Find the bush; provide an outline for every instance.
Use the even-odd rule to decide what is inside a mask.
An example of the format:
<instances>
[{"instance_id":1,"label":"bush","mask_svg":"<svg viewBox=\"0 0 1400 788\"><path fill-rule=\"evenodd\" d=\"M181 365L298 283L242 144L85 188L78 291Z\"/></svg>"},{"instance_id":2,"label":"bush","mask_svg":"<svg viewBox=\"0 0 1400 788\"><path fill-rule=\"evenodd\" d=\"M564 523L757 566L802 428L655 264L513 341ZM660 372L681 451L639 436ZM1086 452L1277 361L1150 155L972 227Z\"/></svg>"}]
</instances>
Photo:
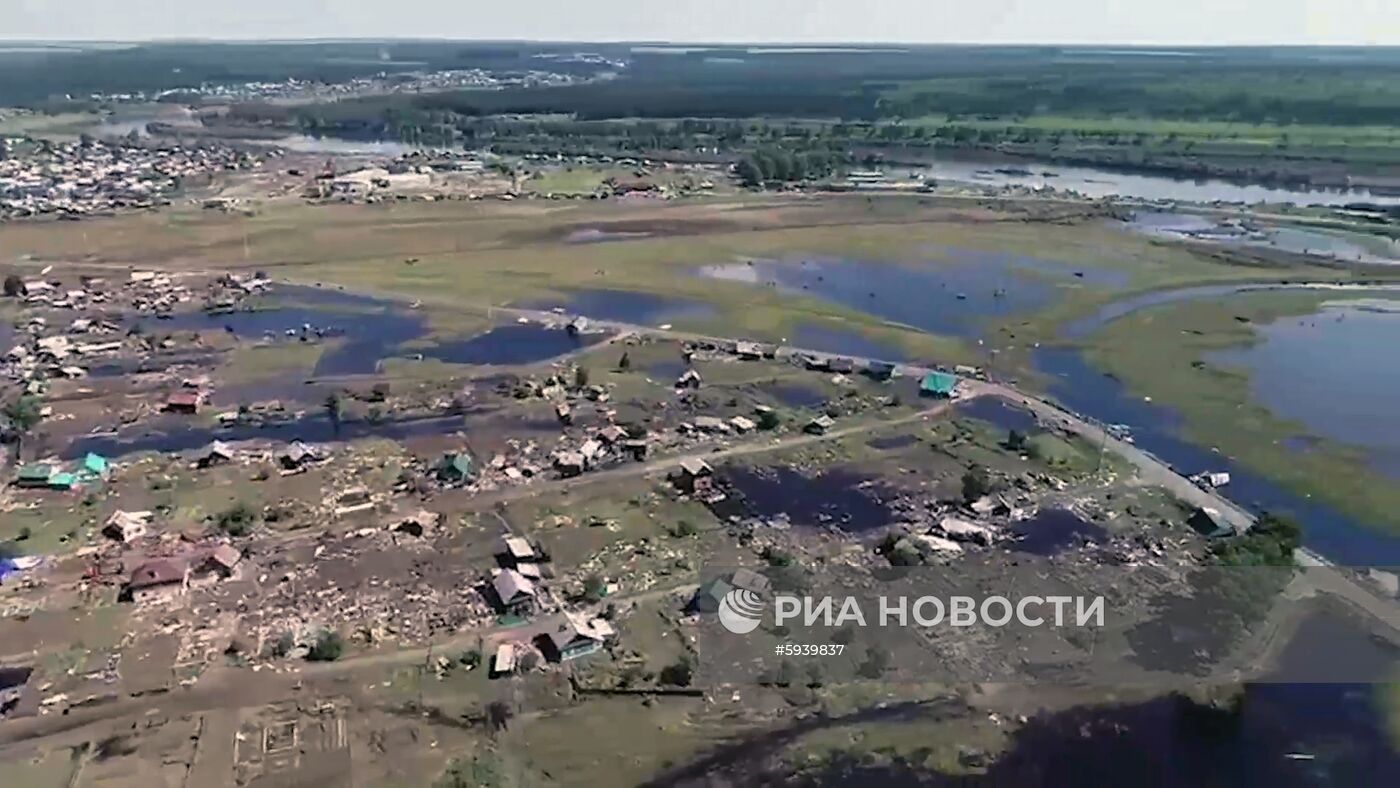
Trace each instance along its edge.
<instances>
[{"instance_id":1,"label":"bush","mask_svg":"<svg viewBox=\"0 0 1400 788\"><path fill-rule=\"evenodd\" d=\"M680 687L689 687L693 680L693 667L688 657L683 656L674 663L663 668L658 675L659 682L664 685Z\"/></svg>"},{"instance_id":2,"label":"bush","mask_svg":"<svg viewBox=\"0 0 1400 788\"><path fill-rule=\"evenodd\" d=\"M584 601L591 603L597 603L601 601L605 594L606 590L606 583L602 577L596 574L592 574L585 578L583 597Z\"/></svg>"},{"instance_id":3,"label":"bush","mask_svg":"<svg viewBox=\"0 0 1400 788\"><path fill-rule=\"evenodd\" d=\"M342 654L344 646L343 641L339 633L333 630L324 630L319 633L315 642L310 649L307 655L308 661L327 662L338 660Z\"/></svg>"},{"instance_id":4,"label":"bush","mask_svg":"<svg viewBox=\"0 0 1400 788\"><path fill-rule=\"evenodd\" d=\"M693 522L684 519L677 522L672 531L673 537L682 538L692 536L698 533L699 529Z\"/></svg>"},{"instance_id":5,"label":"bush","mask_svg":"<svg viewBox=\"0 0 1400 788\"><path fill-rule=\"evenodd\" d=\"M478 667L482 664L483 656L480 650L472 649L461 654L457 657L457 661L461 664L469 668L474 668Z\"/></svg>"},{"instance_id":6,"label":"bush","mask_svg":"<svg viewBox=\"0 0 1400 788\"><path fill-rule=\"evenodd\" d=\"M240 537L249 533L257 521L258 515L256 511L245 502L241 501L219 515L216 521L217 528L234 537Z\"/></svg>"},{"instance_id":7,"label":"bush","mask_svg":"<svg viewBox=\"0 0 1400 788\"><path fill-rule=\"evenodd\" d=\"M272 645L271 652L274 657L286 657L295 647L295 636L289 631L282 633Z\"/></svg>"},{"instance_id":8,"label":"bush","mask_svg":"<svg viewBox=\"0 0 1400 788\"><path fill-rule=\"evenodd\" d=\"M890 652L881 647L873 645L867 651L866 658L857 669L858 674L864 678L873 679L879 679L889 667L891 660Z\"/></svg>"},{"instance_id":9,"label":"bush","mask_svg":"<svg viewBox=\"0 0 1400 788\"><path fill-rule=\"evenodd\" d=\"M991 493L994 489L986 469L981 466L974 466L965 472L961 480L962 488L962 494L964 501L971 503Z\"/></svg>"}]
</instances>

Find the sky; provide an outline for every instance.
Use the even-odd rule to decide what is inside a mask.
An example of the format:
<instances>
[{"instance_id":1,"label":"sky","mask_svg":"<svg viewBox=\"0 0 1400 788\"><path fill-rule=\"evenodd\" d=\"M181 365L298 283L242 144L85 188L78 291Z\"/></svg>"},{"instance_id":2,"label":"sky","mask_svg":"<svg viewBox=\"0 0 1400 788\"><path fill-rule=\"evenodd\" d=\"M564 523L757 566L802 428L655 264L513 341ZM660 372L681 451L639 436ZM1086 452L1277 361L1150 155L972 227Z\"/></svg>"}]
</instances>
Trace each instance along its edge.
<instances>
[{"instance_id":1,"label":"sky","mask_svg":"<svg viewBox=\"0 0 1400 788\"><path fill-rule=\"evenodd\" d=\"M1178 45L1275 44L1400 45L1400 0L372 0L0 0L0 40L142 40L168 38L256 39L323 38L385 38L516 39L570 41L1022 43Z\"/></svg>"}]
</instances>

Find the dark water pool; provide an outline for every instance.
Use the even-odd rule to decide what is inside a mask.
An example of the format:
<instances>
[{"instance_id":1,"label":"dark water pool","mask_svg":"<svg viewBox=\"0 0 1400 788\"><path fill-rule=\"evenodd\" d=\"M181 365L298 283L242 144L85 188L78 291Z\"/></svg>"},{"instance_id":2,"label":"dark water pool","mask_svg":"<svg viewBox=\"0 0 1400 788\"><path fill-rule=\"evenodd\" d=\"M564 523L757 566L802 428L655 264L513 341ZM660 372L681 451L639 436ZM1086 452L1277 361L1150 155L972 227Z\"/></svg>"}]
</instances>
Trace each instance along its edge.
<instances>
[{"instance_id":1,"label":"dark water pool","mask_svg":"<svg viewBox=\"0 0 1400 788\"><path fill-rule=\"evenodd\" d=\"M701 320L713 317L717 313L713 306L702 301L639 292L603 289L584 289L570 292L568 299L563 302L536 301L525 304L526 308L544 310L560 307L570 313L579 314L597 319L652 326L682 320Z\"/></svg>"},{"instance_id":2,"label":"dark water pool","mask_svg":"<svg viewBox=\"0 0 1400 788\"><path fill-rule=\"evenodd\" d=\"M742 506L748 515L764 518L787 517L794 525L809 526L829 524L849 533L860 533L887 527L895 522L895 514L882 498L878 487L861 487L866 478L848 470L834 469L809 477L787 467L756 469L738 468L725 472L725 479L742 500L733 502Z\"/></svg>"},{"instance_id":3,"label":"dark water pool","mask_svg":"<svg viewBox=\"0 0 1400 788\"><path fill-rule=\"evenodd\" d=\"M296 441L320 443L369 437L378 437L399 440L425 436L454 433L465 429L462 417L436 417L388 422L376 425L360 421L342 423L338 429L325 414L315 414L292 420L258 425L237 425L225 428L192 425L173 416L165 417L121 431L114 435L86 436L73 440L62 454L66 458L81 457L90 452L113 458L143 452L175 453L192 451L204 447L217 440L231 442L251 440L264 440L282 443Z\"/></svg>"},{"instance_id":4,"label":"dark water pool","mask_svg":"<svg viewBox=\"0 0 1400 788\"><path fill-rule=\"evenodd\" d=\"M989 423L1008 432L1014 430L1026 435L1039 431L1039 426L1034 414L1027 410L1015 406L998 397L979 397L969 401L960 403L956 407L956 412L961 415Z\"/></svg>"},{"instance_id":5,"label":"dark water pool","mask_svg":"<svg viewBox=\"0 0 1400 788\"><path fill-rule=\"evenodd\" d=\"M1042 556L1054 555L1089 544L1103 542L1109 538L1109 532L1101 526L1085 521L1073 512L1064 509L1052 508L1042 510L1030 519L1014 523L1011 529L1016 539L1010 546L1013 551Z\"/></svg>"},{"instance_id":6,"label":"dark water pool","mask_svg":"<svg viewBox=\"0 0 1400 788\"><path fill-rule=\"evenodd\" d=\"M1225 222L1201 215L1165 212L1139 212L1125 226L1132 231L1160 238L1196 240L1223 245L1276 249L1288 252L1326 257L1348 262L1372 264L1400 264L1400 242L1378 238L1364 242L1320 229L1251 223L1247 226L1231 222Z\"/></svg>"},{"instance_id":7,"label":"dark water pool","mask_svg":"<svg viewBox=\"0 0 1400 788\"><path fill-rule=\"evenodd\" d=\"M218 314L191 312L177 314L166 320L144 318L139 322L142 329L155 334L184 330L224 330L242 338L298 341L339 340L319 358L313 374L322 377L374 374L380 362L388 358L413 354L449 363L468 364L525 364L541 361L588 346L604 338L599 333L573 338L565 331L535 324L499 326L478 336L461 339L446 339L407 349L403 346L429 334L426 316L395 302L331 290L306 287L281 287L260 302L255 310Z\"/></svg>"}]
</instances>

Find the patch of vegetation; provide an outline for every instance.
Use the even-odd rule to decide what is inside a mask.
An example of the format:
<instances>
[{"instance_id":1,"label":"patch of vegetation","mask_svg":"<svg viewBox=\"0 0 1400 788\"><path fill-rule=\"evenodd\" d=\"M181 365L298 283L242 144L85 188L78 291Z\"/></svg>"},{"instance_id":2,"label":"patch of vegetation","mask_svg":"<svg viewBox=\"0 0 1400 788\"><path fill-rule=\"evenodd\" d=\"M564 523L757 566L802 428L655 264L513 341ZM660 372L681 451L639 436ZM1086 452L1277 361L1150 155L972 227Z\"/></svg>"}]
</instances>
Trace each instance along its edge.
<instances>
[{"instance_id":1,"label":"patch of vegetation","mask_svg":"<svg viewBox=\"0 0 1400 788\"><path fill-rule=\"evenodd\" d=\"M338 660L343 653L344 645L342 636L334 630L322 630L309 650L306 657L308 661L319 662L328 662Z\"/></svg>"},{"instance_id":2,"label":"patch of vegetation","mask_svg":"<svg viewBox=\"0 0 1400 788\"><path fill-rule=\"evenodd\" d=\"M217 528L232 537L240 537L248 535L259 520L258 512L248 503L240 501L218 515L215 522Z\"/></svg>"}]
</instances>

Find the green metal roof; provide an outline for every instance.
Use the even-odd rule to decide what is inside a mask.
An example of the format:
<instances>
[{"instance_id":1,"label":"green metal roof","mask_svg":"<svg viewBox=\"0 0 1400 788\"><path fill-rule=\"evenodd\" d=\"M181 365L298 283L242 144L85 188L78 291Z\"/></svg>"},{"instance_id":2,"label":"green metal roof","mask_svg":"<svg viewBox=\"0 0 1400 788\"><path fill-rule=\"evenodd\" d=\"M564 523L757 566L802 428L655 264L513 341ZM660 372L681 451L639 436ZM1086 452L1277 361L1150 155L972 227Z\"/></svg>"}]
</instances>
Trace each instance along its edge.
<instances>
[{"instance_id":1,"label":"green metal roof","mask_svg":"<svg viewBox=\"0 0 1400 788\"><path fill-rule=\"evenodd\" d=\"M469 454L462 453L445 455L437 470L443 475L456 475L464 477L470 475L472 468L472 460Z\"/></svg>"},{"instance_id":2,"label":"green metal roof","mask_svg":"<svg viewBox=\"0 0 1400 788\"><path fill-rule=\"evenodd\" d=\"M956 376L943 372L931 372L923 377L920 385L921 391L937 394L951 394L957 382Z\"/></svg>"},{"instance_id":3,"label":"green metal roof","mask_svg":"<svg viewBox=\"0 0 1400 788\"><path fill-rule=\"evenodd\" d=\"M26 480L48 480L53 474L53 468L45 464L32 464L21 467L18 472L18 478Z\"/></svg>"},{"instance_id":4,"label":"green metal roof","mask_svg":"<svg viewBox=\"0 0 1400 788\"><path fill-rule=\"evenodd\" d=\"M88 453L85 457L83 463L84 469L93 473L102 474L107 472L109 464L106 458L100 455L93 453Z\"/></svg>"},{"instance_id":5,"label":"green metal roof","mask_svg":"<svg viewBox=\"0 0 1400 788\"><path fill-rule=\"evenodd\" d=\"M49 477L48 482L49 486L58 489L66 489L71 488L77 485L77 478L73 473L65 472L60 472Z\"/></svg>"}]
</instances>

